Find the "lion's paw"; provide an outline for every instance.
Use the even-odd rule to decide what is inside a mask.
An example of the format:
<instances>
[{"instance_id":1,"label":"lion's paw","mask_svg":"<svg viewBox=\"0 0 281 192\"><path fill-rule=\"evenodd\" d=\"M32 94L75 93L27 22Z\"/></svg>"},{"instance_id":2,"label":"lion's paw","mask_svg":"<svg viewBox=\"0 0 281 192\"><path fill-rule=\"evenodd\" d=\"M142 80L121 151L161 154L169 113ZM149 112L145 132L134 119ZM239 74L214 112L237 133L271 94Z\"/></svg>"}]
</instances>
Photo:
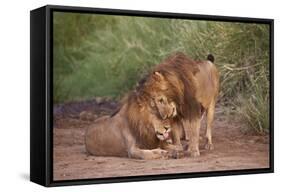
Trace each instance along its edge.
<instances>
[{"instance_id":1,"label":"lion's paw","mask_svg":"<svg viewBox=\"0 0 281 192\"><path fill-rule=\"evenodd\" d=\"M191 150L189 152L188 150L188 154L191 156L189 157L199 157L200 155L200 154L199 150Z\"/></svg>"},{"instance_id":2,"label":"lion's paw","mask_svg":"<svg viewBox=\"0 0 281 192\"><path fill-rule=\"evenodd\" d=\"M153 149L152 151L153 155L155 158L156 159L164 159L168 158L168 151L160 149Z\"/></svg>"},{"instance_id":3,"label":"lion's paw","mask_svg":"<svg viewBox=\"0 0 281 192\"><path fill-rule=\"evenodd\" d=\"M173 150L169 152L169 158L178 159L185 157L184 156L184 152L185 151L181 150L176 151L178 150Z\"/></svg>"},{"instance_id":4,"label":"lion's paw","mask_svg":"<svg viewBox=\"0 0 281 192\"><path fill-rule=\"evenodd\" d=\"M205 149L208 150L214 150L214 145L210 143L206 143L205 145Z\"/></svg>"}]
</instances>

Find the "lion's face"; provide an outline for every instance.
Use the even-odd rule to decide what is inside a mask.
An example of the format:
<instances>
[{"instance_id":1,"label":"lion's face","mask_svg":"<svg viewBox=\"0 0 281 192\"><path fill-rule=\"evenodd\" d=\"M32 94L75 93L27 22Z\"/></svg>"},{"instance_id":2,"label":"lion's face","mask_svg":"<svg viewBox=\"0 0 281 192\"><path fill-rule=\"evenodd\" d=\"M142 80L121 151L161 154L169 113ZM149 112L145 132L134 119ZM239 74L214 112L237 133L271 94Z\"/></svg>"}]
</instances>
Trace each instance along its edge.
<instances>
[{"instance_id":1,"label":"lion's face","mask_svg":"<svg viewBox=\"0 0 281 192\"><path fill-rule=\"evenodd\" d=\"M156 93L152 98L151 103L151 107L157 108L156 109L160 117L164 120L166 119L175 117L177 115L176 104L172 101L168 100L168 98L166 96L162 94Z\"/></svg>"},{"instance_id":2,"label":"lion's face","mask_svg":"<svg viewBox=\"0 0 281 192\"><path fill-rule=\"evenodd\" d=\"M171 129L171 125L169 120L157 120L155 121L154 122L154 127L157 138L162 141L167 140L171 139L170 138Z\"/></svg>"},{"instance_id":3,"label":"lion's face","mask_svg":"<svg viewBox=\"0 0 281 192\"><path fill-rule=\"evenodd\" d=\"M177 114L177 112L175 103L173 101L169 101L167 97L164 95L157 93L156 94L151 100L151 107L155 109L157 114L157 119L154 120L154 127L157 138L162 141L166 141L170 140L171 125L170 122L174 116L175 117Z\"/></svg>"},{"instance_id":4,"label":"lion's face","mask_svg":"<svg viewBox=\"0 0 281 192\"><path fill-rule=\"evenodd\" d=\"M146 92L149 93L151 99L150 106L153 108L155 108L159 115L163 120L174 117L177 115L176 104L172 100L167 97L167 91L169 87L168 83L164 77L160 72L154 72L151 77L147 82L146 85Z\"/></svg>"}]
</instances>

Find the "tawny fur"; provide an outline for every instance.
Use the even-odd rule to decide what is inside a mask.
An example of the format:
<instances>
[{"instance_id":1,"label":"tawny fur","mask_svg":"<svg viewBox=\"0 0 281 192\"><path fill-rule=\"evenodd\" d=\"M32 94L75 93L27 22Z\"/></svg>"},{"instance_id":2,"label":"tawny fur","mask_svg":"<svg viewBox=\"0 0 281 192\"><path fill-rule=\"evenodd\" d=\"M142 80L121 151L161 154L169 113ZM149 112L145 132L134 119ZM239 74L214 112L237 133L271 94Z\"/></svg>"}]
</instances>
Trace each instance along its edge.
<instances>
[{"instance_id":1,"label":"tawny fur","mask_svg":"<svg viewBox=\"0 0 281 192\"><path fill-rule=\"evenodd\" d=\"M114 156L127 157L141 159L155 159L167 157L167 151L162 149L173 150L178 150L178 148L163 141L160 141L156 136L156 132L162 133L166 131L165 126L170 126L169 119L165 120L161 120L159 113L161 112L162 116L172 118L175 114L175 105L168 101L162 105L156 105L156 100L155 99L159 97L165 98L165 96L161 93L168 88L164 81L162 76L156 73L152 75L139 85L136 90L131 93L125 100L119 110L113 116L105 116L98 119L92 126L88 128L85 134L85 141L86 149L90 154L98 156Z\"/></svg>"},{"instance_id":2,"label":"tawny fur","mask_svg":"<svg viewBox=\"0 0 281 192\"><path fill-rule=\"evenodd\" d=\"M213 56L208 56L208 58L213 58L206 61L195 61L189 58L182 53L177 53L172 55L154 68L154 73L157 72L163 75L166 81L169 82L169 88L167 89L166 96L172 99L176 103L176 107L178 111L178 115L176 125L172 125L175 135L173 139L175 143L180 143L180 131L174 131L182 128L183 126L185 132L185 136L189 138L189 145L188 150L191 156L200 156L199 147L199 136L200 122L205 111L207 116L206 141L205 148L210 150L213 149L211 125L213 121L216 100L219 92L219 74L215 65L210 61L214 61Z\"/></svg>"}]
</instances>

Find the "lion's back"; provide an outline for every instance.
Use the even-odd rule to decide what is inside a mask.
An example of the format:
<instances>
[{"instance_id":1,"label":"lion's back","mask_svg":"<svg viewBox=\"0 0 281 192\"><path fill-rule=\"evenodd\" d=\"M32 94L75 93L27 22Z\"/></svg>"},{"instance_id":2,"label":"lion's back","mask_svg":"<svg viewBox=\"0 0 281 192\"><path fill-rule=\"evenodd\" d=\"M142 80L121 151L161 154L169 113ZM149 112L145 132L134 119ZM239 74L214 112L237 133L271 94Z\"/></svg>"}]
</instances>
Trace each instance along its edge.
<instances>
[{"instance_id":1,"label":"lion's back","mask_svg":"<svg viewBox=\"0 0 281 192\"><path fill-rule=\"evenodd\" d=\"M88 152L93 155L100 156L127 156L127 154L124 141L121 130L119 130L119 126L115 124L116 119L105 116L96 120L87 130L85 134L85 145L87 152Z\"/></svg>"}]
</instances>

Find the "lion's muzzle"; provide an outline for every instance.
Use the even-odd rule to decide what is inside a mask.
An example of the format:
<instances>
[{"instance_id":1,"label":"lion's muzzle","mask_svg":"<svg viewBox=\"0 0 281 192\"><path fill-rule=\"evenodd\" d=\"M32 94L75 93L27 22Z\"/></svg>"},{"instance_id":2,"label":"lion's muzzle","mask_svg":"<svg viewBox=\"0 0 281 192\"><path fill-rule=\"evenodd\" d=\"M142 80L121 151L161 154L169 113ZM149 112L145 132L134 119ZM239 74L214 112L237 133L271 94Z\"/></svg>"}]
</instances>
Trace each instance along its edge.
<instances>
[{"instance_id":1,"label":"lion's muzzle","mask_svg":"<svg viewBox=\"0 0 281 192\"><path fill-rule=\"evenodd\" d=\"M156 131L156 135L158 139L164 141L162 140L166 140L170 138L170 136L171 128L167 126L164 126L165 130L163 133L162 133L158 131Z\"/></svg>"}]
</instances>

